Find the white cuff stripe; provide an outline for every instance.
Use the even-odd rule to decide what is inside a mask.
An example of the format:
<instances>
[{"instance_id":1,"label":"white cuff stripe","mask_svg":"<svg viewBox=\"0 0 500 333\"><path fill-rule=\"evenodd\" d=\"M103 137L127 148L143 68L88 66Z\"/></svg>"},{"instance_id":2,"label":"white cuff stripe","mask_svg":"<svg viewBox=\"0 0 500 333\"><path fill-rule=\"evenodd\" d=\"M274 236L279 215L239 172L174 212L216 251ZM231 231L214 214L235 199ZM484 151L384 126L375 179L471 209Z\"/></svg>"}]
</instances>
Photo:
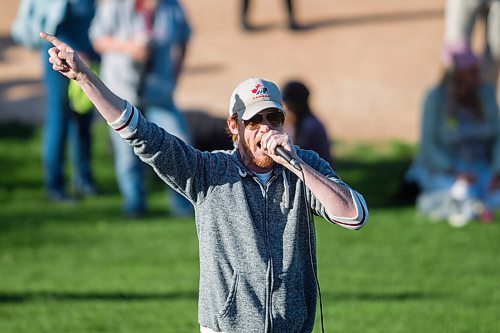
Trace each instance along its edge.
<instances>
[{"instance_id":1,"label":"white cuff stripe","mask_svg":"<svg viewBox=\"0 0 500 333\"><path fill-rule=\"evenodd\" d=\"M353 200L356 206L356 216L351 218L345 217L336 216L332 216L328 215L333 222L347 227L358 227L362 225L366 222L367 216L367 212L366 205L363 199L360 198L357 193L350 189L349 189Z\"/></svg>"},{"instance_id":2,"label":"white cuff stripe","mask_svg":"<svg viewBox=\"0 0 500 333\"><path fill-rule=\"evenodd\" d=\"M119 118L112 123L108 123L110 127L114 129L120 136L124 138L128 138L136 128L139 122L140 115L140 111L127 101L126 103L126 107Z\"/></svg>"}]
</instances>

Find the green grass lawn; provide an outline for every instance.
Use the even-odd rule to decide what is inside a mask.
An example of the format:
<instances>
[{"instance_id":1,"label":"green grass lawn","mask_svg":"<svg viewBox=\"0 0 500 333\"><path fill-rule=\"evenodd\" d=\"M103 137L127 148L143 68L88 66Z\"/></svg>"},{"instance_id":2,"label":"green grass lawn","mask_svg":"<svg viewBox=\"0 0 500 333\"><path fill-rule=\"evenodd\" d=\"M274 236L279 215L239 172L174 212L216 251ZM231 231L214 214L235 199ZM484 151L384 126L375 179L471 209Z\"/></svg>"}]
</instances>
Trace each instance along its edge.
<instances>
[{"instance_id":1,"label":"green grass lawn","mask_svg":"<svg viewBox=\"0 0 500 333\"><path fill-rule=\"evenodd\" d=\"M50 204L44 199L41 157L41 130L33 128L13 125L0 127L0 333L46 332L197 332L198 251L194 223L189 219L169 219L162 185L151 176L149 202L152 208L151 215L139 221L127 220L121 216L120 199L115 182L106 127L100 122L96 125L95 148L95 170L102 195L73 204ZM370 207L371 222L359 232L347 231L317 218L319 275L323 297L326 332L347 333L364 332L498 332L500 311L500 222L489 225L474 223L460 229L451 228L445 223L432 223L416 215L414 208L400 204L393 196L413 150L403 144L394 143L383 147L339 145L337 165L340 176L364 194ZM318 317L315 332L321 332Z\"/></svg>"}]
</instances>

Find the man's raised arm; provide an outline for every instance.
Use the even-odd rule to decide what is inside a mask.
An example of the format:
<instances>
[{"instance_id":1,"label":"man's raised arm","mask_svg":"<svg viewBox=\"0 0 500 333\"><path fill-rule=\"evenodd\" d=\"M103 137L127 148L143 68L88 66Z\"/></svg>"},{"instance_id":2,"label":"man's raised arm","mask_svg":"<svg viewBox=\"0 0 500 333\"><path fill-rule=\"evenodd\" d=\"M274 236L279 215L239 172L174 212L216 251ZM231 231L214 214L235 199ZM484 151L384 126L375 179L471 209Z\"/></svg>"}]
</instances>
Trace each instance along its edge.
<instances>
[{"instance_id":1,"label":"man's raised arm","mask_svg":"<svg viewBox=\"0 0 500 333\"><path fill-rule=\"evenodd\" d=\"M111 123L118 119L126 107L126 102L122 99L110 91L108 87L102 82L98 76L94 74L73 49L68 45L62 42L55 37L51 35L41 32L39 37L55 45L48 52L50 56L49 61L52 65L53 70L58 72L70 79L77 81L81 88L108 123Z\"/></svg>"}]
</instances>

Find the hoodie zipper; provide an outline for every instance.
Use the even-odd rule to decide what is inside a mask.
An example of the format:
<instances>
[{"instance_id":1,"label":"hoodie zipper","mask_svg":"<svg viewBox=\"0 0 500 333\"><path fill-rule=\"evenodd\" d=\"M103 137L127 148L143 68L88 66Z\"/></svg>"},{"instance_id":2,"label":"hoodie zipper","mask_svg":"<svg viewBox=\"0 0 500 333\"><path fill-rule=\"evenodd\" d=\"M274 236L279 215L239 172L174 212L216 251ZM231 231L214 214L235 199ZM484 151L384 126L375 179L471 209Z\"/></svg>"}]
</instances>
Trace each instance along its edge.
<instances>
[{"instance_id":1,"label":"hoodie zipper","mask_svg":"<svg viewBox=\"0 0 500 333\"><path fill-rule=\"evenodd\" d=\"M266 235L266 240L268 251L269 260L269 264L267 272L267 279L268 283L267 288L267 302L266 307L267 327L266 332L273 332L272 303L272 292L274 283L273 266L273 259L271 251L271 246L269 234L268 213L268 188L277 177L274 173L265 186L263 185L257 177L253 177L260 187L263 195L264 201L264 219Z\"/></svg>"}]
</instances>

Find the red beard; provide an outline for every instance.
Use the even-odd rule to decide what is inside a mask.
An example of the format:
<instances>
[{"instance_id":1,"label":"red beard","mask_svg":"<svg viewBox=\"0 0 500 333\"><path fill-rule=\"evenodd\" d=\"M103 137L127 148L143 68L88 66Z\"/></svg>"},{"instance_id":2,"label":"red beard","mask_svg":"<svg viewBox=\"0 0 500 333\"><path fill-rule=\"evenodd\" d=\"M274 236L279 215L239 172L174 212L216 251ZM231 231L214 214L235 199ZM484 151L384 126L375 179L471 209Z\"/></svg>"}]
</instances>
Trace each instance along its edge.
<instances>
[{"instance_id":1,"label":"red beard","mask_svg":"<svg viewBox=\"0 0 500 333\"><path fill-rule=\"evenodd\" d=\"M261 168L269 168L273 166L274 162L271 158L267 155L260 157L256 157L251 151L247 144L243 141L244 142L240 142L241 147L245 153L246 156L251 157L251 161L256 165Z\"/></svg>"}]
</instances>

